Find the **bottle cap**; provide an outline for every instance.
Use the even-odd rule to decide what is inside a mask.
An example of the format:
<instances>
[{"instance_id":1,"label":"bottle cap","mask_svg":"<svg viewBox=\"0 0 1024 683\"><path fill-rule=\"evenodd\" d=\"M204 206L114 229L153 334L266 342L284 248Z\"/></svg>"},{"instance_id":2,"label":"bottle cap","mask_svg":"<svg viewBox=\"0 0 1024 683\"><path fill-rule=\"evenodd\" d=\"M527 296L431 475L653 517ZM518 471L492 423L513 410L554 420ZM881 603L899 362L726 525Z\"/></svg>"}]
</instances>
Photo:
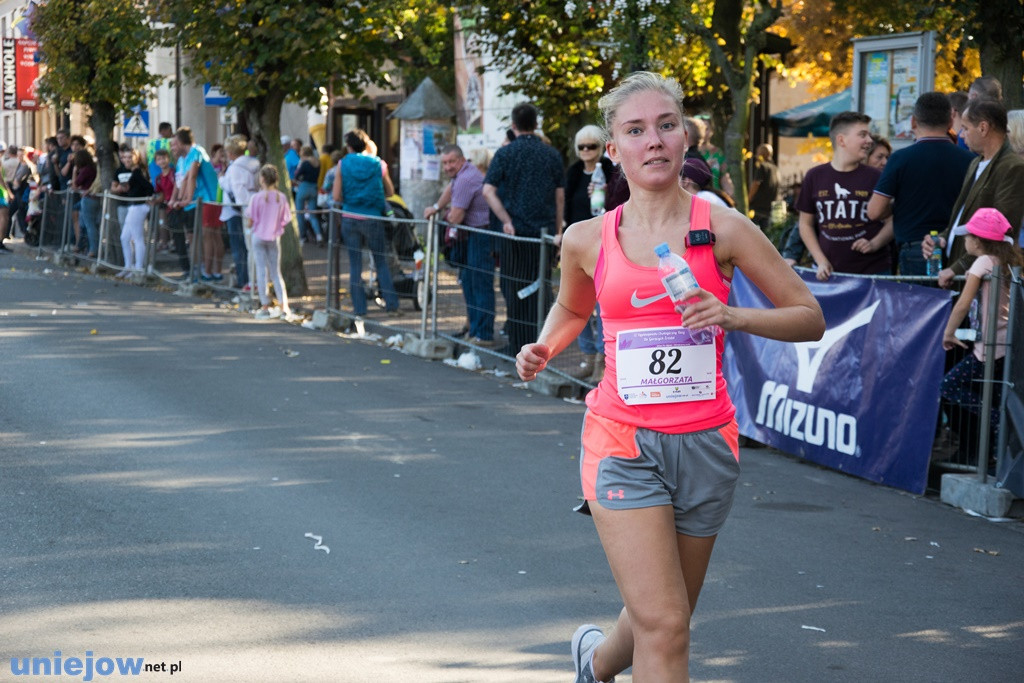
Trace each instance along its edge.
<instances>
[{"instance_id":1,"label":"bottle cap","mask_svg":"<svg viewBox=\"0 0 1024 683\"><path fill-rule=\"evenodd\" d=\"M671 251L669 246L666 241L656 246L654 251L659 257L668 255Z\"/></svg>"}]
</instances>

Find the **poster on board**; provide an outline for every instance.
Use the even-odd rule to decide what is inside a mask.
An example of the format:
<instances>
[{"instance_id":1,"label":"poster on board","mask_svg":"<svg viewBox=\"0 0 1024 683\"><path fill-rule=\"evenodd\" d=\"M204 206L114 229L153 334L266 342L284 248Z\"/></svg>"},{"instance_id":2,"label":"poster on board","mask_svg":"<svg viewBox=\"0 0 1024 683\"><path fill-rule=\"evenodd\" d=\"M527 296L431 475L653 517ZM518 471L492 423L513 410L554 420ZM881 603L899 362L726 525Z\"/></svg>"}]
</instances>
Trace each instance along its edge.
<instances>
[{"instance_id":1,"label":"poster on board","mask_svg":"<svg viewBox=\"0 0 1024 683\"><path fill-rule=\"evenodd\" d=\"M913 143L911 121L914 105L920 95L931 90L934 85L935 51L935 31L900 34L854 39L854 64L853 109L872 117L871 127L872 133L888 138L895 150Z\"/></svg>"}]
</instances>

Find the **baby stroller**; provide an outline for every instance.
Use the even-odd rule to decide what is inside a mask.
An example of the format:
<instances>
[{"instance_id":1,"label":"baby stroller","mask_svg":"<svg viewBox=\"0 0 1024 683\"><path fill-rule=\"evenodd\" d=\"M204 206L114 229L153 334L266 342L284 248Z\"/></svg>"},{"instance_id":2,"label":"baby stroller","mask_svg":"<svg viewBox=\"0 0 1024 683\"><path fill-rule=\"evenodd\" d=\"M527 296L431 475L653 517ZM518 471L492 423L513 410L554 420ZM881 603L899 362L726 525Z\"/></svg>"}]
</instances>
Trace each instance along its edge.
<instances>
[{"instance_id":1,"label":"baby stroller","mask_svg":"<svg viewBox=\"0 0 1024 683\"><path fill-rule=\"evenodd\" d=\"M384 219L389 267L396 292L399 298L411 299L414 310L419 311L426 305L428 298L425 273L424 254L412 223L404 220L398 221ZM375 267L372 258L367 260L370 265L370 276L366 285L367 299L374 301L381 309L386 307L378 282ZM387 200L388 207L391 213L389 217L412 220L413 216L398 195L394 195Z\"/></svg>"}]
</instances>

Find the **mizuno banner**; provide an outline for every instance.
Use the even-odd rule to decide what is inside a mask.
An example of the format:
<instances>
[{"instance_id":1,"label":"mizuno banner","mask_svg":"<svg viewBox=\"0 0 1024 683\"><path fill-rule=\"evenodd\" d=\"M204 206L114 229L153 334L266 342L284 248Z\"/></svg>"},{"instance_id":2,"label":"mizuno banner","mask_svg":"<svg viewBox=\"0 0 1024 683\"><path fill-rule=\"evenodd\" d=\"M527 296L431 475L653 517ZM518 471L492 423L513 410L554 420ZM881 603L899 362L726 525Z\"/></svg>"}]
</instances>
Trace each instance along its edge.
<instances>
[{"instance_id":1,"label":"mizuno banner","mask_svg":"<svg viewBox=\"0 0 1024 683\"><path fill-rule=\"evenodd\" d=\"M741 434L805 459L879 483L920 494L924 492L937 419L944 360L941 337L952 306L948 291L916 285L834 275L826 282L817 281L813 272L799 272L823 309L827 330L818 342L785 343L735 332L727 333L723 365ZM772 304L737 270L729 303L743 307L770 308Z\"/></svg>"}]
</instances>

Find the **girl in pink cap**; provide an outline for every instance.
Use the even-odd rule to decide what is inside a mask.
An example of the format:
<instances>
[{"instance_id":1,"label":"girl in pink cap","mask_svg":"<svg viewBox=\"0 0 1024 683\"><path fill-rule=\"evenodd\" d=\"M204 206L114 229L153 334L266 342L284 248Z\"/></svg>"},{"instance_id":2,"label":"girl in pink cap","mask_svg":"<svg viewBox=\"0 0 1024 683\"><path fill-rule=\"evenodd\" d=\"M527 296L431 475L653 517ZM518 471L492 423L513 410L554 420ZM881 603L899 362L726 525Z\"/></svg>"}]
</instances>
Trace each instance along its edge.
<instances>
[{"instance_id":1,"label":"girl in pink cap","mask_svg":"<svg viewBox=\"0 0 1024 683\"><path fill-rule=\"evenodd\" d=\"M1002 366L1006 348L1006 338L1009 310L1009 266L1024 266L1024 256L1010 235L1011 226L1001 212L994 208L982 208L977 210L965 227L967 232L965 245L968 253L977 257L966 273L966 281L948 320L943 337L943 348L948 351L955 347L968 348L967 344L956 336L956 332L967 315L980 288L981 298L977 316L979 335L972 351L946 375L942 383L941 396L945 402L975 415L980 412L981 392L979 381L983 378L986 353L984 338L991 286L983 279L998 268L1001 276L994 353L996 377L1002 377ZM960 435L961 453L972 453L977 442L977 430L964 430L965 424L971 422L955 412L951 417L951 425ZM1001 386L994 384L993 407L988 428L994 432L998 420Z\"/></svg>"}]
</instances>

